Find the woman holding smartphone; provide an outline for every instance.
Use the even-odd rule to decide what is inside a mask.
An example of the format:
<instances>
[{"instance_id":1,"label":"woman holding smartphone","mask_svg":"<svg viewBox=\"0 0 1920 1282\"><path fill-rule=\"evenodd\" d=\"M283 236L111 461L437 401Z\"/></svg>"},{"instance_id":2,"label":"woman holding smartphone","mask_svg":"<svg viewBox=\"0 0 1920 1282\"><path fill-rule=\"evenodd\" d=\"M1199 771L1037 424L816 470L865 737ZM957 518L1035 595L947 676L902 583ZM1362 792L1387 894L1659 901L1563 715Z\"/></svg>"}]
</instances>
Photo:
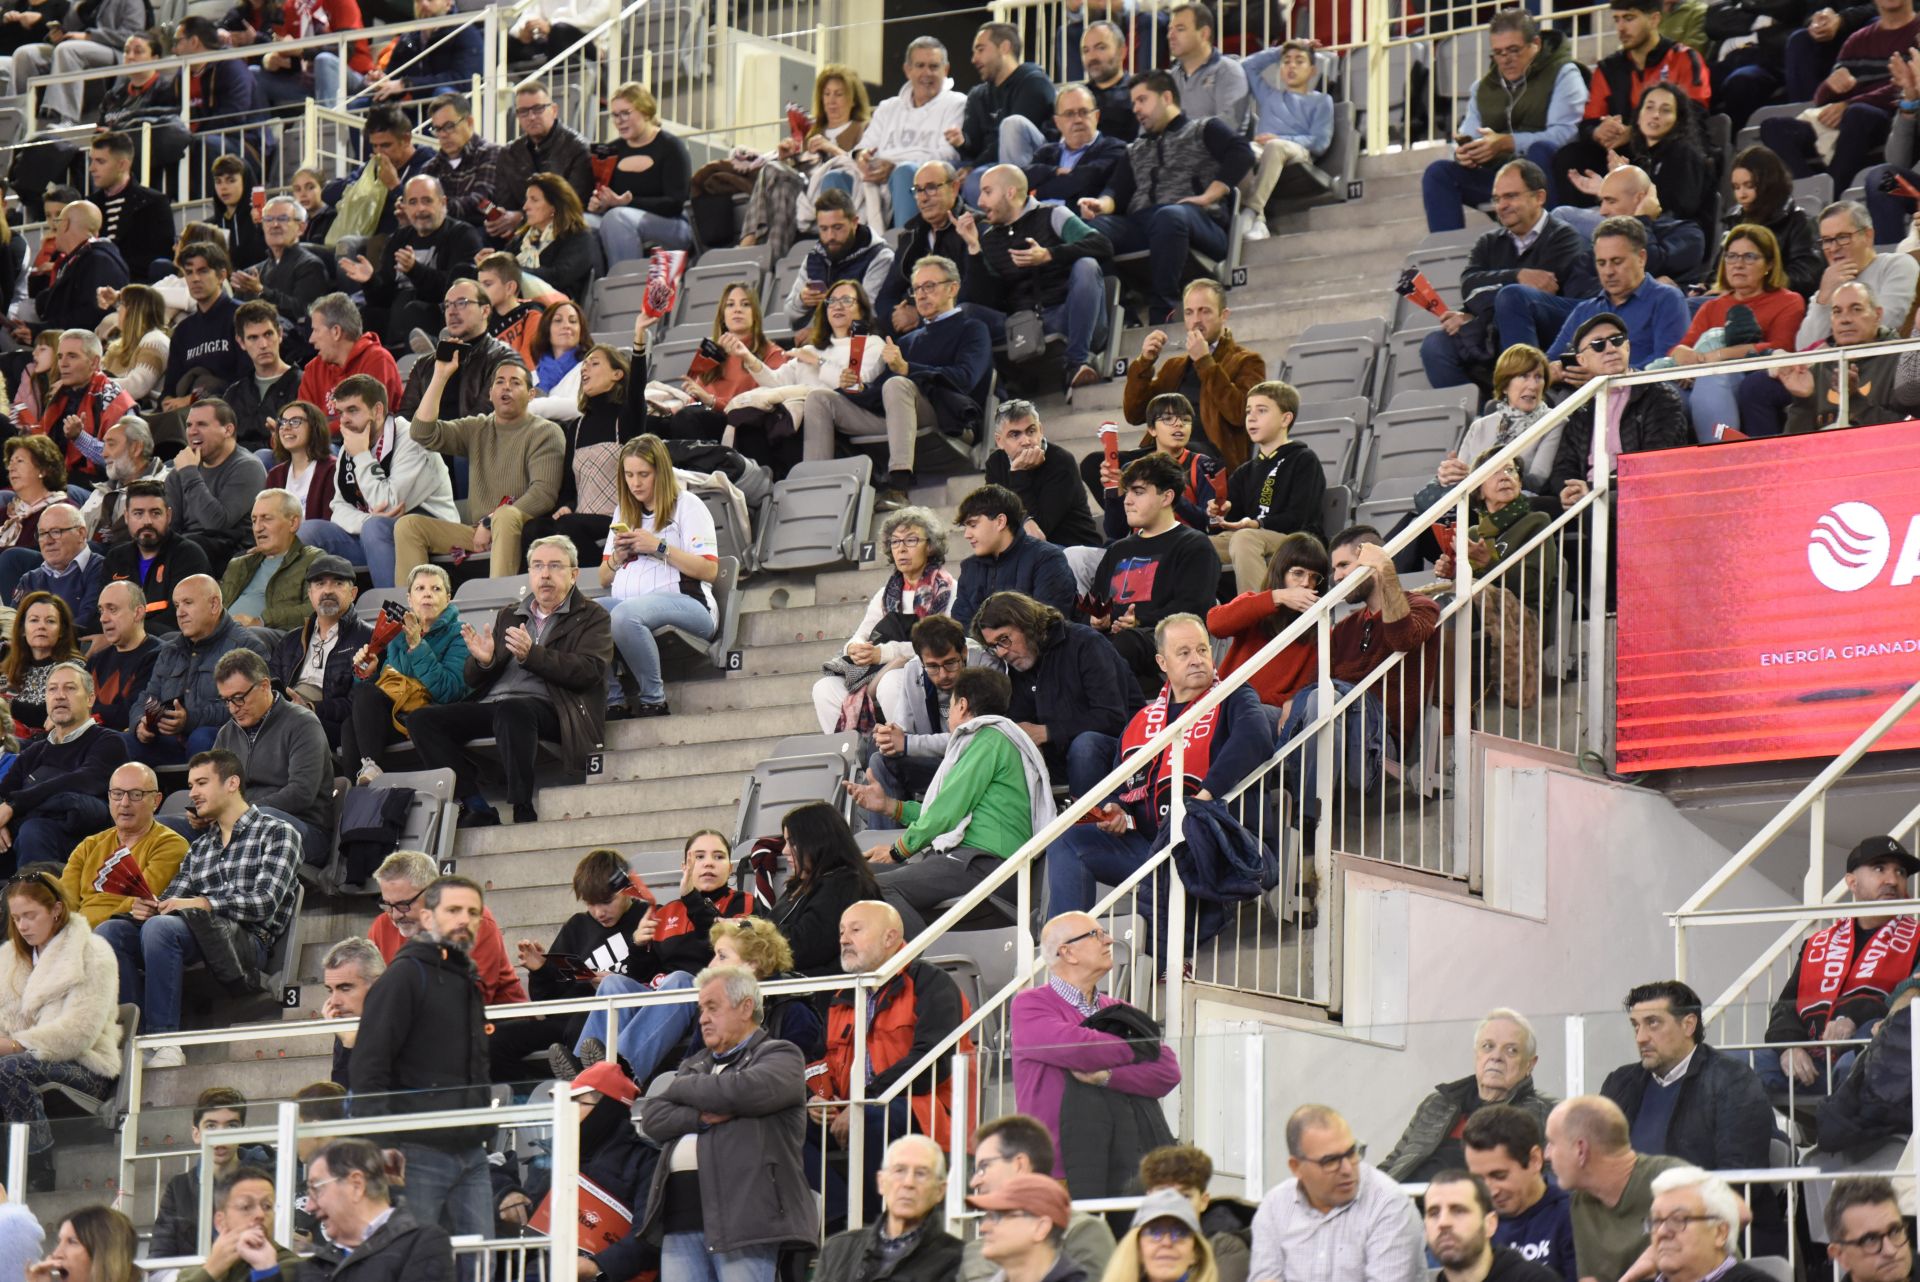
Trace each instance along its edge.
<instances>
[{"instance_id":1,"label":"woman holding smartphone","mask_svg":"<svg viewBox=\"0 0 1920 1282\"><path fill-rule=\"evenodd\" d=\"M26 1282L135 1282L139 1275L134 1263L138 1239L130 1219L122 1213L106 1206L96 1205L76 1211L61 1223L55 1245L46 1258L27 1267Z\"/></svg>"}]
</instances>

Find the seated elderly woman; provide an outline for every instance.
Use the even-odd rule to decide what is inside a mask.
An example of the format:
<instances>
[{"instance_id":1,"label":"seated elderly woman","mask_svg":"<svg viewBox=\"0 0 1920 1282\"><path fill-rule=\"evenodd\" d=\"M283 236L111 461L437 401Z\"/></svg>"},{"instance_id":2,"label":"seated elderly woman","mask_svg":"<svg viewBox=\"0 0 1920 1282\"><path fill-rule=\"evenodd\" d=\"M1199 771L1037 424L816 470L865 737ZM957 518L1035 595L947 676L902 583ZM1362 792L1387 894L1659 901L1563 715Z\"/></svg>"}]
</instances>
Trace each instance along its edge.
<instances>
[{"instance_id":1,"label":"seated elderly woman","mask_svg":"<svg viewBox=\"0 0 1920 1282\"><path fill-rule=\"evenodd\" d=\"M342 752L347 763L359 762L356 783L365 786L381 775L383 755L396 737L406 737L405 718L419 706L458 703L470 693L464 671L468 653L457 607L450 603L451 583L448 573L437 564L416 565L408 579L408 601L402 634L391 639L371 678L357 680L350 696L350 716L343 730ZM374 662L370 645L355 655L356 665Z\"/></svg>"},{"instance_id":2,"label":"seated elderly woman","mask_svg":"<svg viewBox=\"0 0 1920 1282\"><path fill-rule=\"evenodd\" d=\"M872 598L841 655L823 666L827 674L814 683L813 700L822 732L867 731L884 718L875 699L879 675L912 659L911 631L920 618L950 613L957 585L954 576L943 568L946 557L946 523L927 507L904 507L889 514L881 527L880 542L895 569Z\"/></svg>"},{"instance_id":3,"label":"seated elderly woman","mask_svg":"<svg viewBox=\"0 0 1920 1282\"><path fill-rule=\"evenodd\" d=\"M1533 1114L1542 1124L1557 1101L1536 1091L1531 1074L1538 1060L1536 1035L1530 1023L1516 1011L1500 1007L1485 1015L1473 1033L1474 1075L1439 1085L1421 1102L1397 1143L1380 1165L1391 1179L1404 1182L1424 1181L1441 1170L1465 1166L1459 1131L1463 1121L1484 1104L1508 1104Z\"/></svg>"},{"instance_id":4,"label":"seated elderly woman","mask_svg":"<svg viewBox=\"0 0 1920 1282\"><path fill-rule=\"evenodd\" d=\"M1543 614L1546 619L1548 641L1558 599L1561 556L1557 541L1545 541L1524 556L1522 563L1500 571L1500 586L1481 596L1485 632L1478 661L1486 686L1497 687L1504 704L1518 708L1532 707L1539 697L1538 665ZM1443 553L1435 563L1435 573L1445 580L1454 577L1462 538L1476 578L1485 577L1503 565L1552 521L1553 517L1535 507L1523 494L1520 461L1512 458L1481 485L1469 503L1473 522L1455 538L1455 553ZM1489 461L1497 451L1489 448L1472 461L1474 470Z\"/></svg>"}]
</instances>

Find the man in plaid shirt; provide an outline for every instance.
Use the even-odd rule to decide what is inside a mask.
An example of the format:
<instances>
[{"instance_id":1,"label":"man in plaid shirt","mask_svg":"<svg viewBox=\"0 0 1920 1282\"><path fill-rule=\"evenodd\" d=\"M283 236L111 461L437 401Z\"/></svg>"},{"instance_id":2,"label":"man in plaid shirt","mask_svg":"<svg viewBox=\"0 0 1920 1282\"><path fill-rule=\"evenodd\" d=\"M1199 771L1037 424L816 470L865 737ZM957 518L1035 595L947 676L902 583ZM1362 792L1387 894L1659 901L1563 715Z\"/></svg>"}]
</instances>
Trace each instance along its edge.
<instances>
[{"instance_id":1,"label":"man in plaid shirt","mask_svg":"<svg viewBox=\"0 0 1920 1282\"><path fill-rule=\"evenodd\" d=\"M445 194L448 216L477 227L485 223L485 205L497 201L506 208L518 208L524 200L524 192L496 192L499 162L503 154L503 147L478 137L469 99L460 93L444 93L430 102L427 128L439 141L439 150L428 162L423 173L439 181ZM442 269L471 275L470 264L446 264Z\"/></svg>"},{"instance_id":2,"label":"man in plaid shirt","mask_svg":"<svg viewBox=\"0 0 1920 1282\"><path fill-rule=\"evenodd\" d=\"M208 960L202 940L223 939L238 957L243 983L256 987L271 946L290 927L301 841L292 826L250 805L244 796L242 765L233 753L217 749L196 754L189 763L190 820L204 824L177 873L154 901L134 900L129 919L115 917L98 930L114 949L120 967L120 1000L141 1006L144 1034L170 1032L179 1029L182 981L186 965ZM185 1061L181 1049L165 1046L149 1053L148 1067L180 1067Z\"/></svg>"}]
</instances>

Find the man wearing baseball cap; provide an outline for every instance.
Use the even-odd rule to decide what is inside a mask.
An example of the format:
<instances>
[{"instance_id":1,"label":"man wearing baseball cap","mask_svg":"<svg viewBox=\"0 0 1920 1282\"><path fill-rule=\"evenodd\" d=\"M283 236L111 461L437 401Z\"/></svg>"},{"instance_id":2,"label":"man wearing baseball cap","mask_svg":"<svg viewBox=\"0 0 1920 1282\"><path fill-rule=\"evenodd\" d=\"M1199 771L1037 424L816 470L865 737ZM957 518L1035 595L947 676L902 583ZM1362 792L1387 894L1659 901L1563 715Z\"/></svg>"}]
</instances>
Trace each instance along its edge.
<instances>
[{"instance_id":1,"label":"man wearing baseball cap","mask_svg":"<svg viewBox=\"0 0 1920 1282\"><path fill-rule=\"evenodd\" d=\"M1765 1038L1771 1049L1753 1052L1753 1067L1770 1092L1786 1093L1791 1078L1798 1094L1823 1094L1850 1069L1858 1048L1791 1045L1797 1043L1864 1040L1887 1011L1890 992L1913 972L1920 957L1920 920L1911 915L1864 915L1834 919L1808 938L1772 1011ZM1851 902L1860 904L1909 899L1911 879L1920 868L1920 860L1889 835L1867 837L1852 849L1846 860L1845 877Z\"/></svg>"},{"instance_id":2,"label":"man wearing baseball cap","mask_svg":"<svg viewBox=\"0 0 1920 1282\"><path fill-rule=\"evenodd\" d=\"M993 1192L968 1197L968 1205L983 1212L979 1231L984 1256L998 1267L995 1282L1086 1282L1087 1273L1061 1249L1071 1209L1065 1185L1048 1175L1024 1174L1005 1181Z\"/></svg>"},{"instance_id":3,"label":"man wearing baseball cap","mask_svg":"<svg viewBox=\"0 0 1920 1282\"><path fill-rule=\"evenodd\" d=\"M349 700L354 680L352 666L354 654L371 639L371 628L354 614L357 586L354 568L346 558L328 553L317 556L305 571L304 584L311 613L299 628L284 633L269 656L269 668L273 681L282 688L288 701L311 711L319 718L331 749L339 752L343 727L350 711Z\"/></svg>"}]
</instances>

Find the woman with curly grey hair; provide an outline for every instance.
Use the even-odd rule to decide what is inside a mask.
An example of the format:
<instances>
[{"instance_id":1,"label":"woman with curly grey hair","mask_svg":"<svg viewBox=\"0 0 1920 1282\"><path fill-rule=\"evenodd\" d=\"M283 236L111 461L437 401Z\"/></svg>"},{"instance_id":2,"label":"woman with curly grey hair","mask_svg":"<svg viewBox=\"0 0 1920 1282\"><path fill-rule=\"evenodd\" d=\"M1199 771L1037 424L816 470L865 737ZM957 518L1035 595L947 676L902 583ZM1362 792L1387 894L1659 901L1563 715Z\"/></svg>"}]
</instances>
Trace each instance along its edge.
<instances>
[{"instance_id":1,"label":"woman with curly grey hair","mask_svg":"<svg viewBox=\"0 0 1920 1282\"><path fill-rule=\"evenodd\" d=\"M881 527L880 546L895 569L881 589L876 592L841 655L822 666L826 674L813 687L813 700L823 733L848 730L866 733L879 719L874 698L877 677L888 668L905 663L912 653L909 637L915 623L926 616L950 613L956 586L955 578L943 568L946 558L946 525L936 513L926 507L908 506L889 513Z\"/></svg>"}]
</instances>

